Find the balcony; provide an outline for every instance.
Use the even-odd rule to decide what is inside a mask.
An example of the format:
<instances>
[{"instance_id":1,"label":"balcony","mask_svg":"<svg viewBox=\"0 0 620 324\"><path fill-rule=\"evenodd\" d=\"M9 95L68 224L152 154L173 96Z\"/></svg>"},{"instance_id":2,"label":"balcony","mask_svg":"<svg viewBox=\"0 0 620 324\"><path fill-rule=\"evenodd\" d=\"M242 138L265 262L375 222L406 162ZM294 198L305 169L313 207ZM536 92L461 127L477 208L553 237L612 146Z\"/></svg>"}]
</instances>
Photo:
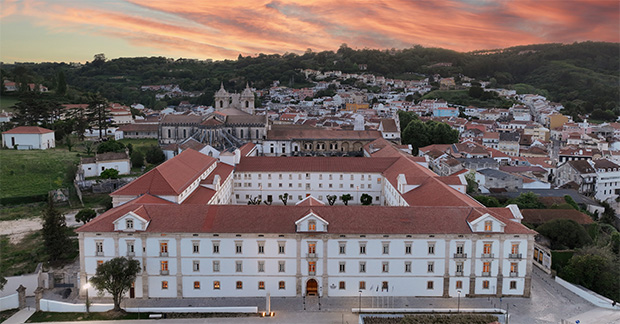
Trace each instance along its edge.
<instances>
[{"instance_id":1,"label":"balcony","mask_svg":"<svg viewBox=\"0 0 620 324\"><path fill-rule=\"evenodd\" d=\"M316 253L307 253L306 256L306 258L318 258L318 257Z\"/></svg>"},{"instance_id":2,"label":"balcony","mask_svg":"<svg viewBox=\"0 0 620 324\"><path fill-rule=\"evenodd\" d=\"M467 258L467 254L465 253L455 253L454 256L454 258Z\"/></svg>"},{"instance_id":3,"label":"balcony","mask_svg":"<svg viewBox=\"0 0 620 324\"><path fill-rule=\"evenodd\" d=\"M485 253L480 257L485 258L494 258L494 254L492 253Z\"/></svg>"},{"instance_id":4,"label":"balcony","mask_svg":"<svg viewBox=\"0 0 620 324\"><path fill-rule=\"evenodd\" d=\"M160 275L168 275L169 273L169 271L167 270L160 270Z\"/></svg>"},{"instance_id":5,"label":"balcony","mask_svg":"<svg viewBox=\"0 0 620 324\"><path fill-rule=\"evenodd\" d=\"M96 256L104 256L104 252L100 251L102 252L96 252Z\"/></svg>"},{"instance_id":6,"label":"balcony","mask_svg":"<svg viewBox=\"0 0 620 324\"><path fill-rule=\"evenodd\" d=\"M512 277L518 277L518 272L510 272L509 276Z\"/></svg>"},{"instance_id":7,"label":"balcony","mask_svg":"<svg viewBox=\"0 0 620 324\"><path fill-rule=\"evenodd\" d=\"M134 257L135 256L135 252L127 252L127 256L130 257Z\"/></svg>"},{"instance_id":8,"label":"balcony","mask_svg":"<svg viewBox=\"0 0 620 324\"><path fill-rule=\"evenodd\" d=\"M511 259L522 259L522 254L520 253L516 253L512 254L513 253L509 254L508 258Z\"/></svg>"},{"instance_id":9,"label":"balcony","mask_svg":"<svg viewBox=\"0 0 620 324\"><path fill-rule=\"evenodd\" d=\"M308 274L309 276L313 276L317 273L314 271L309 271Z\"/></svg>"},{"instance_id":10,"label":"balcony","mask_svg":"<svg viewBox=\"0 0 620 324\"><path fill-rule=\"evenodd\" d=\"M490 277L490 272L482 272L482 276L485 277Z\"/></svg>"},{"instance_id":11,"label":"balcony","mask_svg":"<svg viewBox=\"0 0 620 324\"><path fill-rule=\"evenodd\" d=\"M162 257L168 257L168 252L160 252L159 256Z\"/></svg>"},{"instance_id":12,"label":"balcony","mask_svg":"<svg viewBox=\"0 0 620 324\"><path fill-rule=\"evenodd\" d=\"M464 276L463 275L463 272L461 271L459 272L458 270L456 273L455 271L455 276L460 277Z\"/></svg>"}]
</instances>

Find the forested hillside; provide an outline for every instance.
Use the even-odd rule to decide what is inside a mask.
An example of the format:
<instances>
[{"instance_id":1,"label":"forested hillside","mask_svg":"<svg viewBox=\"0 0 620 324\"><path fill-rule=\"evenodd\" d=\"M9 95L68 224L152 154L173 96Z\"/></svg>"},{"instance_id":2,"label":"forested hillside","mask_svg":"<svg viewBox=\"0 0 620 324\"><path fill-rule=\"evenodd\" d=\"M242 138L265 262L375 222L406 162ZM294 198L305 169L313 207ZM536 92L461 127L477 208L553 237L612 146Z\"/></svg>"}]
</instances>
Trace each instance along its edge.
<instances>
[{"instance_id":1,"label":"forested hillside","mask_svg":"<svg viewBox=\"0 0 620 324\"><path fill-rule=\"evenodd\" d=\"M313 52L309 50L303 54L261 55L253 57L239 57L235 60L215 61L201 61L184 59L174 60L161 57L105 59L101 56L81 67L75 68L63 63L54 63L2 65L2 76L20 82L40 82L53 90L56 86L59 71L64 71L69 88L86 92L99 92L110 100L128 104L138 102L154 108L155 102L154 94L140 91L140 85L178 83L184 91L204 91L206 95L190 100L195 103L212 104L212 95L223 81L228 89L241 90L247 81L257 89L268 87L273 80L280 80L282 85L297 87L310 86L299 69L336 70L352 73L362 73L359 68L360 63L368 66L364 72L394 78L410 79L419 78L421 74L439 74L443 77L463 75L489 81L494 86L542 91L549 94L551 100L561 102L572 112L589 113L596 109L613 111L617 116L619 112L620 47L618 43L585 42L567 45L549 44L521 46L494 51L463 53L443 49L418 47L400 50L355 50L343 45L336 51ZM78 93L69 91L66 98L71 101L80 100Z\"/></svg>"}]
</instances>

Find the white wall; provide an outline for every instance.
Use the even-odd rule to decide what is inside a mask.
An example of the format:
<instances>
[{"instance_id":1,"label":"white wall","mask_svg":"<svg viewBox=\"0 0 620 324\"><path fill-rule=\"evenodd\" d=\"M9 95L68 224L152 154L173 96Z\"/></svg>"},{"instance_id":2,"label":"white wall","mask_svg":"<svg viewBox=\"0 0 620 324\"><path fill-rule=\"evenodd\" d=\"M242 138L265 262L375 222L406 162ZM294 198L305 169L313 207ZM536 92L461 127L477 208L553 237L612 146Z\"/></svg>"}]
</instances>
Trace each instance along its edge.
<instances>
[{"instance_id":1,"label":"white wall","mask_svg":"<svg viewBox=\"0 0 620 324\"><path fill-rule=\"evenodd\" d=\"M8 280L3 289L4 290L0 290L0 297L4 297L16 293L16 289L22 284L26 289L26 296L34 296L34 292L38 286L38 279L39 275L37 273L25 275L19 276L4 277Z\"/></svg>"},{"instance_id":2,"label":"white wall","mask_svg":"<svg viewBox=\"0 0 620 324\"><path fill-rule=\"evenodd\" d=\"M17 293L16 293L2 297L0 297L0 311L6 311L4 310L14 309L19 307L19 297Z\"/></svg>"},{"instance_id":3,"label":"white wall","mask_svg":"<svg viewBox=\"0 0 620 324\"><path fill-rule=\"evenodd\" d=\"M54 133L49 133L45 134L2 134L4 146L9 148L13 148L12 143L12 138L15 138L15 144L19 146L18 149L44 149L51 148L55 147Z\"/></svg>"}]
</instances>

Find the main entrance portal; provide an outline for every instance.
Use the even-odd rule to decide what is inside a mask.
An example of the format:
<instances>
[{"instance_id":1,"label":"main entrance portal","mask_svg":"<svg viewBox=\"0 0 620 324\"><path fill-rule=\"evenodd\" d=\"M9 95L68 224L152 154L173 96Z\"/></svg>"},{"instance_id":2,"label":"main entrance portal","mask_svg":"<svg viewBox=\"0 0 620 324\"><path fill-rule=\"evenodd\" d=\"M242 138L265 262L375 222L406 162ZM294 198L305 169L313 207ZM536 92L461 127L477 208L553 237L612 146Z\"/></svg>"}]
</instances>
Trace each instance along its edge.
<instances>
[{"instance_id":1,"label":"main entrance portal","mask_svg":"<svg viewBox=\"0 0 620 324\"><path fill-rule=\"evenodd\" d=\"M307 281L306 294L308 296L314 296L318 295L318 284L316 280L314 279L310 279Z\"/></svg>"}]
</instances>

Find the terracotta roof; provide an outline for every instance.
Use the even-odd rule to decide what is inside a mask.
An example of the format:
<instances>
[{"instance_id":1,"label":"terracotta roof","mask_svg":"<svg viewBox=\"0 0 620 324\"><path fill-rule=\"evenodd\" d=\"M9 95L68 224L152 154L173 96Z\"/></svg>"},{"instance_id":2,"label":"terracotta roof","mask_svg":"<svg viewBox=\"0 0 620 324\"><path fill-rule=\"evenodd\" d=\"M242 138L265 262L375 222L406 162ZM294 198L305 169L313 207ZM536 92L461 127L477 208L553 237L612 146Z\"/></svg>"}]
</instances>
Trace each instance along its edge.
<instances>
[{"instance_id":1,"label":"terracotta roof","mask_svg":"<svg viewBox=\"0 0 620 324\"><path fill-rule=\"evenodd\" d=\"M307 127L295 127L290 127L286 128L273 126L272 129L267 132L266 140L292 140L299 139L297 140L310 139L322 139L326 140L330 139L345 140L373 140L382 137L381 132L374 130L369 131L367 130L362 131L346 130L338 130L321 128Z\"/></svg>"},{"instance_id":2,"label":"terracotta roof","mask_svg":"<svg viewBox=\"0 0 620 324\"><path fill-rule=\"evenodd\" d=\"M44 128L36 126L20 126L15 128L8 131L3 132L2 134L41 134L52 133L55 131Z\"/></svg>"},{"instance_id":3,"label":"terracotta roof","mask_svg":"<svg viewBox=\"0 0 620 324\"><path fill-rule=\"evenodd\" d=\"M510 221L507 217L508 213L501 208L467 207L412 207L360 206L283 206L211 205L189 204L177 205L126 204L110 210L78 229L77 232L113 232L113 222L131 210L151 221L145 232L164 233L296 233L295 222L306 215L311 211L330 223L328 233L349 234L471 234L472 231L468 223L487 213L506 223L505 234L534 234L535 232L518 223Z\"/></svg>"},{"instance_id":4,"label":"terracotta roof","mask_svg":"<svg viewBox=\"0 0 620 324\"><path fill-rule=\"evenodd\" d=\"M241 157L244 157L248 155L248 154L252 152L256 146L256 144L252 143L247 143L245 144L239 148L241 155Z\"/></svg>"},{"instance_id":5,"label":"terracotta roof","mask_svg":"<svg viewBox=\"0 0 620 324\"><path fill-rule=\"evenodd\" d=\"M185 199L182 203L182 205L194 204L207 205L216 193L216 191L212 189L200 186L194 190L190 196Z\"/></svg>"},{"instance_id":6,"label":"terracotta roof","mask_svg":"<svg viewBox=\"0 0 620 324\"><path fill-rule=\"evenodd\" d=\"M297 206L325 206L325 204L317 199L310 195L295 204Z\"/></svg>"},{"instance_id":7,"label":"terracotta roof","mask_svg":"<svg viewBox=\"0 0 620 324\"><path fill-rule=\"evenodd\" d=\"M87 157L81 158L81 162L82 164L89 163L94 163L100 161L126 160L130 159L129 158L129 155L125 152L118 152L120 153L112 152L105 152L107 153L96 154L96 156L94 157Z\"/></svg>"},{"instance_id":8,"label":"terracotta roof","mask_svg":"<svg viewBox=\"0 0 620 324\"><path fill-rule=\"evenodd\" d=\"M201 123L203 117L202 116L192 115L179 115L169 114L164 116L161 120L160 124L197 124Z\"/></svg>"},{"instance_id":9,"label":"terracotta roof","mask_svg":"<svg viewBox=\"0 0 620 324\"><path fill-rule=\"evenodd\" d=\"M201 182L201 183L208 184L212 184L214 179L215 175L219 175L222 183L228 178L233 171L234 170L234 166L226 164L227 163L218 163L215 169L208 175L206 179Z\"/></svg>"},{"instance_id":10,"label":"terracotta roof","mask_svg":"<svg viewBox=\"0 0 620 324\"><path fill-rule=\"evenodd\" d=\"M397 158L378 158L348 157L247 157L241 160L236 169L236 172L333 172L357 172L380 173L385 170L397 160Z\"/></svg>"},{"instance_id":11,"label":"terracotta roof","mask_svg":"<svg viewBox=\"0 0 620 324\"><path fill-rule=\"evenodd\" d=\"M383 131L386 132L398 132L397 126L394 119L381 119L381 123L383 127Z\"/></svg>"},{"instance_id":12,"label":"terracotta roof","mask_svg":"<svg viewBox=\"0 0 620 324\"><path fill-rule=\"evenodd\" d=\"M193 138L189 138L179 145L179 148L182 150L192 149L196 151L199 151L206 147L206 144L201 143L196 140Z\"/></svg>"},{"instance_id":13,"label":"terracotta roof","mask_svg":"<svg viewBox=\"0 0 620 324\"><path fill-rule=\"evenodd\" d=\"M523 216L523 221L532 224L542 224L552 220L559 219L568 219L573 220L580 224L589 224L593 223L592 218L586 214L574 209L520 209Z\"/></svg>"},{"instance_id":14,"label":"terracotta roof","mask_svg":"<svg viewBox=\"0 0 620 324\"><path fill-rule=\"evenodd\" d=\"M167 161L135 180L112 193L111 196L135 196L147 193L160 196L172 195L176 196L183 192L184 190L214 163L216 163L216 159L210 157L191 149L187 149L174 158Z\"/></svg>"},{"instance_id":15,"label":"terracotta roof","mask_svg":"<svg viewBox=\"0 0 620 324\"><path fill-rule=\"evenodd\" d=\"M125 124L118 126L118 130L125 132L158 132L158 128L159 126L158 124L150 123L134 123L130 124Z\"/></svg>"}]
</instances>

